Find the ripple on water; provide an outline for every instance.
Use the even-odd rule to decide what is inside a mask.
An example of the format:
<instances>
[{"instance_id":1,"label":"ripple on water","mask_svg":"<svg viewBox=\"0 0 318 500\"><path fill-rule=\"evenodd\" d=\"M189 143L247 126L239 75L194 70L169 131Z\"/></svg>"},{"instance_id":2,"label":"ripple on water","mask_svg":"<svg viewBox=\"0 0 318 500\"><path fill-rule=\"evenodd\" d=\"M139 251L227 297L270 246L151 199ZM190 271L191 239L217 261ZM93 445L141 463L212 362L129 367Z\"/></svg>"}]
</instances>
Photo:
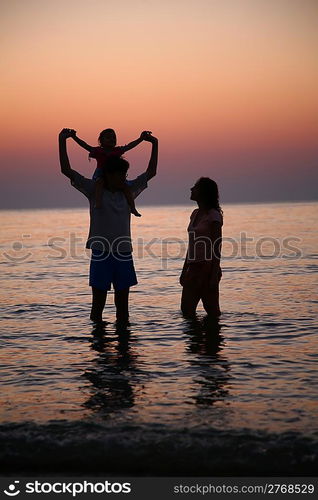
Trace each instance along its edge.
<instances>
[{"instance_id":1,"label":"ripple on water","mask_svg":"<svg viewBox=\"0 0 318 500\"><path fill-rule=\"evenodd\" d=\"M252 262L229 258L225 259L221 290L222 317L219 324L207 321L200 305L197 320L187 321L180 314L180 290L178 278L183 258L172 258L164 270L159 259L134 257L140 283L131 292L131 324L125 329L117 328L114 322L114 294L110 292L104 318L108 321L105 328L93 328L89 320L90 296L87 280L88 261L83 257L75 261L70 256L53 262L46 259L43 245L53 234L63 237L66 230L77 233L82 226L83 211L65 211L45 212L45 225L40 210L17 222L12 215L6 215L13 240L20 233L36 235L31 260L19 263L5 262L3 266L3 322L1 338L4 361L0 381L3 389L2 419L7 422L0 430L0 453L8 466L14 462L22 469L27 464L48 470L65 466L67 470L96 466L98 471L142 472L183 473L259 473L305 473L317 466L317 403L318 398L316 306L314 282L314 254L298 260L277 259ZM299 235L305 250L315 248L313 222L306 230L304 220L315 221L309 207L267 205L266 212L271 218L271 230L281 233L281 225ZM173 222L169 208L144 208L145 224L138 225L138 236L150 240L149 230L159 238L184 237L188 208L174 207ZM256 240L264 235L263 206L225 208L226 235L236 234L238 227L247 227ZM56 227L57 215L62 224Z\"/></svg>"}]
</instances>

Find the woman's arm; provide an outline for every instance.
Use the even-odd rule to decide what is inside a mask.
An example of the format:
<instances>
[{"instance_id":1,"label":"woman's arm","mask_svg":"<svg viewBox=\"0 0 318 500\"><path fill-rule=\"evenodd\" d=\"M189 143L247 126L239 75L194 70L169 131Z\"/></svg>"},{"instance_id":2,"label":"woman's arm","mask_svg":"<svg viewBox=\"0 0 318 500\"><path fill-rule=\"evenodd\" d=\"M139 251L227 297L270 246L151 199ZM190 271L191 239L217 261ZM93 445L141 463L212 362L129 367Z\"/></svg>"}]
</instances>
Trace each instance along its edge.
<instances>
[{"instance_id":1,"label":"woman's arm","mask_svg":"<svg viewBox=\"0 0 318 500\"><path fill-rule=\"evenodd\" d=\"M188 253L187 254L184 263L179 280L181 286L184 286L185 281L185 277L187 269L188 269L189 265L187 261L187 257Z\"/></svg>"},{"instance_id":2,"label":"woman's arm","mask_svg":"<svg viewBox=\"0 0 318 500\"><path fill-rule=\"evenodd\" d=\"M222 226L219 222L215 221L212 224L212 234L211 236L213 252L211 272L210 281L211 286L213 287L217 286L220 278L221 273L220 266L221 255L222 239Z\"/></svg>"}]
</instances>

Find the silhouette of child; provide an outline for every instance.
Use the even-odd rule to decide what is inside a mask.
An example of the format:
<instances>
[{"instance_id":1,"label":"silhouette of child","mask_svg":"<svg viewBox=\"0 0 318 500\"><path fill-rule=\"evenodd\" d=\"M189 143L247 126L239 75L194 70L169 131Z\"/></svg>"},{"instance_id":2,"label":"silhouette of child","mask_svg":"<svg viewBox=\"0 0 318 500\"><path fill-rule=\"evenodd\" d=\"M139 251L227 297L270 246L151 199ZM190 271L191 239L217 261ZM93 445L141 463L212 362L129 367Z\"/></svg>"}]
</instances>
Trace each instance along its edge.
<instances>
[{"instance_id":1,"label":"silhouette of child","mask_svg":"<svg viewBox=\"0 0 318 500\"><path fill-rule=\"evenodd\" d=\"M121 156L126 152L140 144L151 132L147 131L143 131L138 139L135 140L124 146L116 146L117 141L116 132L112 129L105 129L100 134L98 139L99 145L97 148L89 145L81 139L77 137L75 130L72 130L72 134L71 136L78 144L89 152L89 158L94 158L97 162L97 166L94 173L93 178L96 182L95 193L95 200L96 208L101 208L102 204L102 199L104 187L104 172L107 171L107 159L113 156ZM131 191L128 185L125 185L122 189L132 214L139 217L142 215L137 211Z\"/></svg>"}]
</instances>

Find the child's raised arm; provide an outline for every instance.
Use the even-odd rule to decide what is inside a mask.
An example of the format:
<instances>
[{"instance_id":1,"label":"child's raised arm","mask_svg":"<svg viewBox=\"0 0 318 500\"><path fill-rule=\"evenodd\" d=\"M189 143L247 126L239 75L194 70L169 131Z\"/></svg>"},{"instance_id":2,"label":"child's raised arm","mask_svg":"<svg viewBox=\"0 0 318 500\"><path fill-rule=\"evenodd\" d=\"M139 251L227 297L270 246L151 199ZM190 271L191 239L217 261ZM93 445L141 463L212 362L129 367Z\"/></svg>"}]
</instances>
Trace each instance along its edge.
<instances>
[{"instance_id":1,"label":"child's raised arm","mask_svg":"<svg viewBox=\"0 0 318 500\"><path fill-rule=\"evenodd\" d=\"M132 149L142 142L151 132L147 131L143 131L140 135L140 137L124 146L123 147L124 152L125 152Z\"/></svg>"},{"instance_id":2,"label":"child's raised arm","mask_svg":"<svg viewBox=\"0 0 318 500\"><path fill-rule=\"evenodd\" d=\"M77 144L78 144L83 148L90 152L94 149L93 146L88 145L86 142L77 137L76 132L76 131L72 129L72 134L71 136Z\"/></svg>"}]
</instances>

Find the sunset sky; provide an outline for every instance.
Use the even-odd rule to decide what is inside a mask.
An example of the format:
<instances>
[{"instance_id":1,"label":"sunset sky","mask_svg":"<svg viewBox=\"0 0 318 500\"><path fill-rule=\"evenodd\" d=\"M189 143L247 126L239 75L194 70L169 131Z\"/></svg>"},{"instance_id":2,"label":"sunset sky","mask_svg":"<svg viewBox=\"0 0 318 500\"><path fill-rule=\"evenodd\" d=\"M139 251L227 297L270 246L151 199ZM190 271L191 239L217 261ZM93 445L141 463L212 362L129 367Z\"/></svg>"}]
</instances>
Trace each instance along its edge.
<instances>
[{"instance_id":1,"label":"sunset sky","mask_svg":"<svg viewBox=\"0 0 318 500\"><path fill-rule=\"evenodd\" d=\"M119 144L124 144L138 137L143 129L151 130L160 140L159 173L140 203L187 203L191 185L200 175L208 175L219 183L222 200L227 202L315 200L317 190L318 116L318 62L318 1L312 0L140 0L1 0L1 62L2 70L1 115L1 208L76 206L85 204L83 196L70 187L68 181L59 172L57 152L57 134L62 127L76 128L79 136L94 146L101 130L110 126L116 130ZM72 167L89 177L93 173L94 162L88 163L86 152L70 141L69 148ZM143 144L128 154L132 177L146 169L150 145Z\"/></svg>"}]
</instances>

